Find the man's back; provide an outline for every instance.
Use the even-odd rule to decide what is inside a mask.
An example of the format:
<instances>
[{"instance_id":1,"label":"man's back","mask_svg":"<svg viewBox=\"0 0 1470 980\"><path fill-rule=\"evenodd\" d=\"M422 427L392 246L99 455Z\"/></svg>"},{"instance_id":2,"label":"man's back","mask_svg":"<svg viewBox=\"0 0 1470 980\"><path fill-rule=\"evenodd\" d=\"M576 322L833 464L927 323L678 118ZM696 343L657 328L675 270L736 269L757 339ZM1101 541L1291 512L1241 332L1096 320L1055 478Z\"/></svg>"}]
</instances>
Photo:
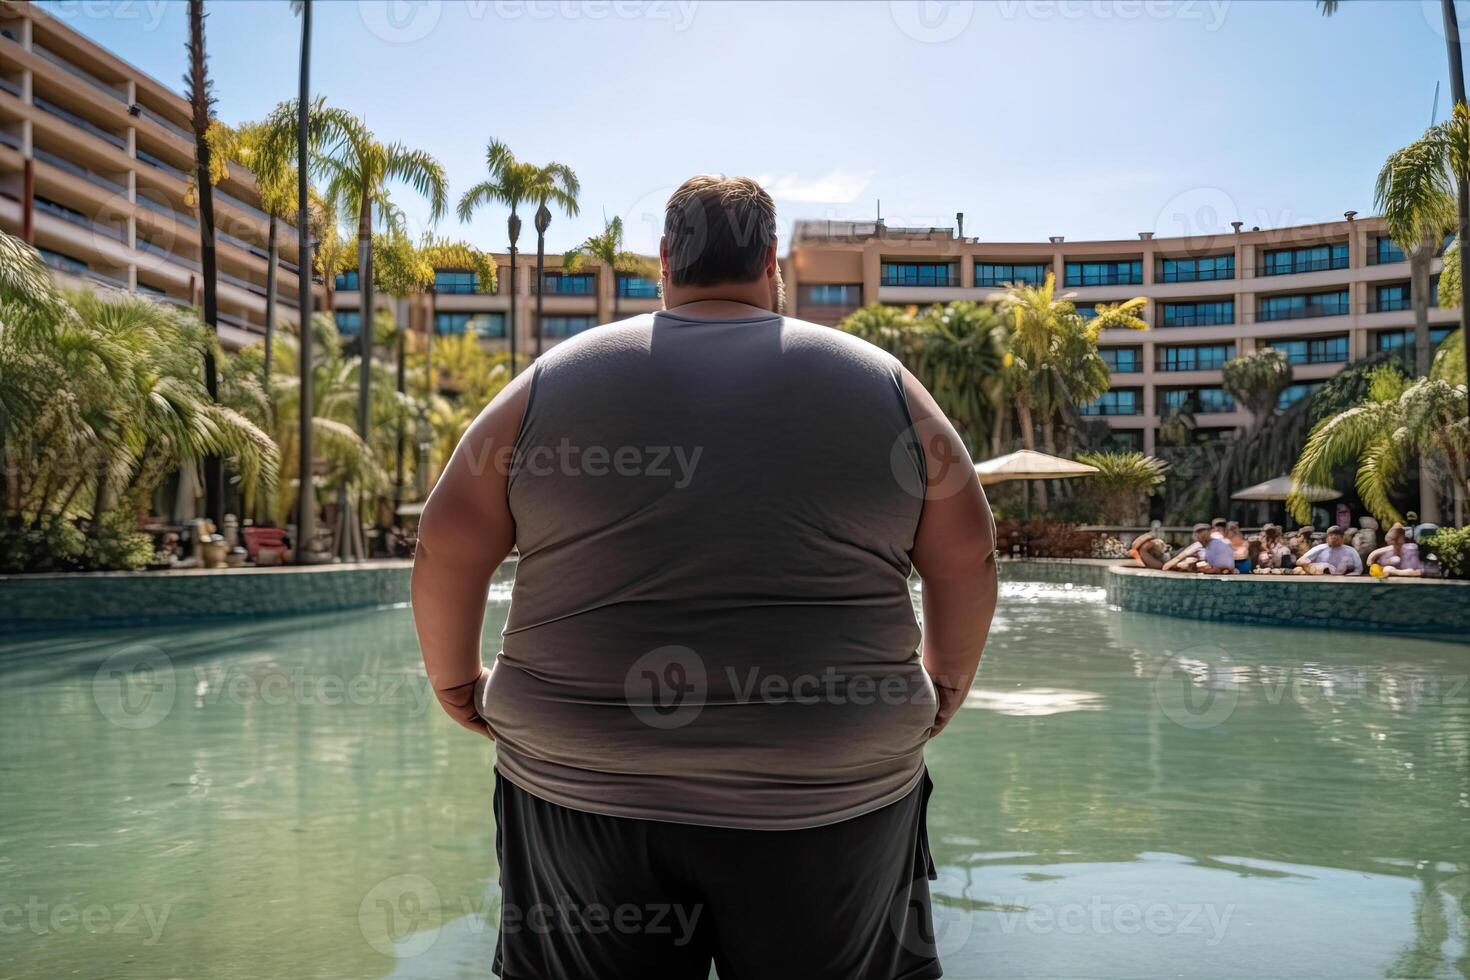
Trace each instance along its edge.
<instances>
[{"instance_id":1,"label":"man's back","mask_svg":"<svg viewBox=\"0 0 1470 980\"><path fill-rule=\"evenodd\" d=\"M537 364L508 487L520 558L503 649L492 674L484 713L499 742L498 763L507 777L547 800L590 812L757 829L781 829L834 823L903 797L922 776L922 747L935 715L935 695L922 666L908 579L925 478L896 360L870 345L829 328L769 315L714 321L666 311L591 331L553 350Z\"/></svg>"}]
</instances>

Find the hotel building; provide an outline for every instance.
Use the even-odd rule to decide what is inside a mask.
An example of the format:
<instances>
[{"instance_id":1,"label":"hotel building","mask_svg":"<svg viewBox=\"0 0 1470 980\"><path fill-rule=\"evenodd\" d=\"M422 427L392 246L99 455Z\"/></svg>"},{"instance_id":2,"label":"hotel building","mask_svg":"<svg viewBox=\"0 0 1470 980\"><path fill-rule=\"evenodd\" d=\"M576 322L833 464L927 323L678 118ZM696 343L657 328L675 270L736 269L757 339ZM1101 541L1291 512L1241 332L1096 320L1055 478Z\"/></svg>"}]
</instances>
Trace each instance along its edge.
<instances>
[{"instance_id":1,"label":"hotel building","mask_svg":"<svg viewBox=\"0 0 1470 980\"><path fill-rule=\"evenodd\" d=\"M195 210L184 199L195 164L190 109L184 98L32 4L0 2L0 229L34 243L62 286L83 285L141 292L178 305L197 306L202 302L199 230ZM217 239L219 332L227 346L243 346L264 332L268 217L261 211L253 177L244 167L231 163L228 178L214 188ZM287 223L278 224L277 312L282 322L297 322L296 230Z\"/></svg>"},{"instance_id":2,"label":"hotel building","mask_svg":"<svg viewBox=\"0 0 1470 980\"><path fill-rule=\"evenodd\" d=\"M905 306L990 297L1011 281L1040 282L1049 271L1085 314L1097 304L1146 296L1149 331L1106 331L1099 344L1112 372L1112 390L1082 412L1106 420L1118 443L1153 452L1160 423L1176 407L1193 412L1201 436L1227 432L1247 421L1221 386L1221 366L1232 357L1268 344L1287 351L1296 381L1282 396L1283 406L1302 397L1349 363L1412 340L1408 261L1386 236L1382 220L1347 214L1344 221L1163 240L1150 234L1110 241L984 242L948 228L897 228L877 222L798 221L782 264L791 314L830 325L868 302ZM62 284L131 290L190 307L200 302L199 226L184 196L194 161L188 101L29 3L0 0L0 227L35 244ZM659 308L656 282L594 266L569 274L558 253L548 254L542 283L535 278L534 235L527 234L516 266L517 351L535 354L538 328L543 349L598 323ZM220 335L230 348L250 343L264 332L267 224L250 172L234 163L214 194L218 232ZM432 292L406 301L410 327L446 335L474 332L490 350L508 348L510 300L509 257L500 253L497 291L482 294L471 271L440 269ZM283 322L297 322L296 230L279 226L278 312ZM345 335L362 329L357 273L338 275L331 305ZM1457 311L1431 308L1432 339L1438 341L1457 323ZM544 307L538 324L535 310L538 290ZM382 308L396 302L378 293Z\"/></svg>"},{"instance_id":3,"label":"hotel building","mask_svg":"<svg viewBox=\"0 0 1470 980\"><path fill-rule=\"evenodd\" d=\"M1283 407L1305 396L1350 362L1413 342L1408 261L1387 236L1383 220L1347 213L1341 221L1267 230L1237 228L1230 234L1161 239L1145 232L1130 240L1072 242L1059 235L1046 242L987 242L963 237L950 228L891 228L877 222L798 221L783 266L791 314L831 325L862 305L874 302L902 306L986 299L1010 282L1040 283L1051 272L1062 294L1071 294L1080 312L1140 295L1148 299L1148 331L1108 330L1100 337L1099 346L1112 372L1112 389L1081 414L1106 419L1118 444L1153 453L1161 420L1180 407L1193 413L1201 437L1227 432L1249 420L1222 388L1222 365L1233 357L1269 345L1285 351L1293 367L1294 383L1280 398ZM1436 343L1458 324L1458 311L1430 306L1431 340ZM1432 271L1436 279L1443 263L1436 257Z\"/></svg>"}]
</instances>

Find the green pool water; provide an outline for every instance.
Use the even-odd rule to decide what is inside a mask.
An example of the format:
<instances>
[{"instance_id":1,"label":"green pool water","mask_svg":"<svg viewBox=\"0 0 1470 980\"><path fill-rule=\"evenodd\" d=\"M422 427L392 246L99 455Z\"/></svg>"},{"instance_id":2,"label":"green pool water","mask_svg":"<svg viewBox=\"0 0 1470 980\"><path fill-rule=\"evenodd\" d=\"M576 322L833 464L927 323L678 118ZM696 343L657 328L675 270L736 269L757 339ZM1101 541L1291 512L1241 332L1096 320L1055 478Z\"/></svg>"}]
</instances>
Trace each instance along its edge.
<instances>
[{"instance_id":1,"label":"green pool water","mask_svg":"<svg viewBox=\"0 0 1470 980\"><path fill-rule=\"evenodd\" d=\"M940 942L948 977L1470 977L1470 646L1461 641L1205 624L1109 610L1099 589L1011 581L969 706L928 752L936 789L930 815ZM201 627L7 637L0 648L0 977L485 977L494 943L497 900L490 798L494 749L451 724L427 698L407 608ZM504 582L496 591L486 633L498 632L505 610Z\"/></svg>"}]
</instances>

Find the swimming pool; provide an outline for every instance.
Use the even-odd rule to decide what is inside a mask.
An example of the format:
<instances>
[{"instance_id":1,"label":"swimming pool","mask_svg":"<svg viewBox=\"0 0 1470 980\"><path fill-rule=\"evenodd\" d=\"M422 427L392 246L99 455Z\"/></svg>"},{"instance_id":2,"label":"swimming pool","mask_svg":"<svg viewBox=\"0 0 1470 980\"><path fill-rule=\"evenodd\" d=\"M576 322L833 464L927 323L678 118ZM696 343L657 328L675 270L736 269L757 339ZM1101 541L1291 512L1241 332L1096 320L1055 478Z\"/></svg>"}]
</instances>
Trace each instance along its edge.
<instances>
[{"instance_id":1,"label":"swimming pool","mask_svg":"<svg viewBox=\"0 0 1470 980\"><path fill-rule=\"evenodd\" d=\"M1100 588L1008 581L991 643L967 708L929 751L939 940L948 977L1087 976L1466 976L1470 947L1470 647L1460 641L1191 622L1109 609ZM493 751L445 719L427 696L407 608L389 608L242 624L26 636L0 642L0 734L4 747L0 815L0 977L487 977L497 911L490 797ZM506 583L496 588L487 633L503 623Z\"/></svg>"}]
</instances>

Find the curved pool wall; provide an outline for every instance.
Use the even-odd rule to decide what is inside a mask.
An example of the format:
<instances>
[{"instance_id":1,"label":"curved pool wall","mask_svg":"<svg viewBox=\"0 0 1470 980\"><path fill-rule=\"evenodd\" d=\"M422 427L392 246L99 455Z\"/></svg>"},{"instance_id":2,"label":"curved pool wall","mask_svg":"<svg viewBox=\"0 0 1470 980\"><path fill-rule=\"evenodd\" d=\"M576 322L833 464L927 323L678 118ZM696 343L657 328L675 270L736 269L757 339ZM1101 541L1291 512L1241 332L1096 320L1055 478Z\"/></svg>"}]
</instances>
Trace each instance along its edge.
<instances>
[{"instance_id":1,"label":"curved pool wall","mask_svg":"<svg viewBox=\"0 0 1470 980\"><path fill-rule=\"evenodd\" d=\"M0 576L0 633L34 630L148 625L240 618L265 618L407 603L412 563L402 560L287 568L87 573ZM1106 588L1108 602L1123 609L1200 620L1379 631L1470 634L1470 582L1439 581L1389 582L1359 578L1284 576L1202 576L1166 573L1126 566L1115 560L1005 559L1000 562L1001 580ZM511 566L497 574L508 578Z\"/></svg>"},{"instance_id":2,"label":"curved pool wall","mask_svg":"<svg viewBox=\"0 0 1470 980\"><path fill-rule=\"evenodd\" d=\"M231 618L272 617L408 602L411 562L399 560L300 567L42 574L0 576L0 633L23 630L149 625Z\"/></svg>"},{"instance_id":3,"label":"curved pool wall","mask_svg":"<svg viewBox=\"0 0 1470 980\"><path fill-rule=\"evenodd\" d=\"M1367 577L1312 576L1202 575L1172 573L1119 565L1104 572L1108 603L1126 610L1208 621L1315 627L1367 631L1463 635L1470 631L1470 582L1445 580L1380 580Z\"/></svg>"}]
</instances>

